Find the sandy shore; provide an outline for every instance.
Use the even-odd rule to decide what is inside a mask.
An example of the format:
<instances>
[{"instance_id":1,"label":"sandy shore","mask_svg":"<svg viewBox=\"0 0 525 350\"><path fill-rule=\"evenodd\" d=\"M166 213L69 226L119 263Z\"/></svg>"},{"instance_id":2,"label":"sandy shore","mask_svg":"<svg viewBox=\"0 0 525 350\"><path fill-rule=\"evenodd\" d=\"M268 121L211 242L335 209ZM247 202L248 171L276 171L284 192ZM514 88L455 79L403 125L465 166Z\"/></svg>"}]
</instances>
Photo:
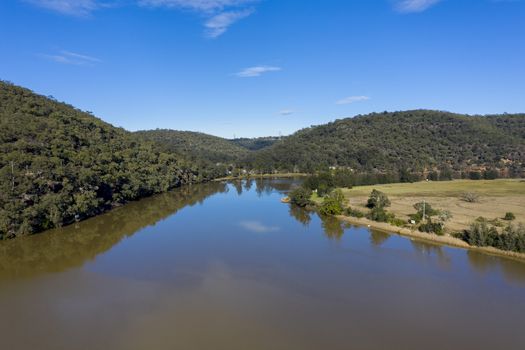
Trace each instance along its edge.
<instances>
[{"instance_id":1,"label":"sandy shore","mask_svg":"<svg viewBox=\"0 0 525 350\"><path fill-rule=\"evenodd\" d=\"M356 225L365 226L391 234L398 234L402 236L408 237L439 244L460 248L473 250L492 255L505 257L520 261L525 263L525 253L520 253L500 250L492 247L480 247L472 246L460 239L447 235L441 236L425 233L407 228L394 226L387 223L382 223L363 218L357 218L345 216L337 216L338 219Z\"/></svg>"}]
</instances>

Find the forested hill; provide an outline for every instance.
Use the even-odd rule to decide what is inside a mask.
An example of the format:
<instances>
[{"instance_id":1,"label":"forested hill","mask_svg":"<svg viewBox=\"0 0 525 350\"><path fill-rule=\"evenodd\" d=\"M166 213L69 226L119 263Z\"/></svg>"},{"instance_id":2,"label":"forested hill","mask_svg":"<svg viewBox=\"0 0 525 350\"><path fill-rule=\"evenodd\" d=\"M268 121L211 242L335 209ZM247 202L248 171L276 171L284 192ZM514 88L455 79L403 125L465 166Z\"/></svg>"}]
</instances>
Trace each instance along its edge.
<instances>
[{"instance_id":1,"label":"forested hill","mask_svg":"<svg viewBox=\"0 0 525 350\"><path fill-rule=\"evenodd\" d=\"M182 184L203 180L204 175L177 155L159 152L149 143L122 129L116 128L88 114L70 106L36 94L28 90L0 81L0 238L33 233L65 224L97 214L121 203L164 191Z\"/></svg>"},{"instance_id":2,"label":"forested hill","mask_svg":"<svg viewBox=\"0 0 525 350\"><path fill-rule=\"evenodd\" d=\"M217 163L229 163L236 162L248 156L249 151L248 149L226 139L219 137L197 132L162 129L155 129L157 130L139 131L135 132L136 135L145 140L151 141L155 142L162 151L169 152L173 152L189 156L192 160L197 161Z\"/></svg>"},{"instance_id":3,"label":"forested hill","mask_svg":"<svg viewBox=\"0 0 525 350\"><path fill-rule=\"evenodd\" d=\"M324 125L304 129L253 155L250 160L251 166L267 172L274 169L283 170L308 171L334 166L339 167L349 167L358 171L419 171L446 166L458 171L491 167L497 168L515 175L523 171L525 159L525 114L513 115L469 116L437 111L417 110L401 112L373 114L340 120Z\"/></svg>"},{"instance_id":4,"label":"forested hill","mask_svg":"<svg viewBox=\"0 0 525 350\"><path fill-rule=\"evenodd\" d=\"M237 138L229 140L231 142L251 151L257 151L271 146L279 140L281 139L281 137L273 136L268 137L246 138Z\"/></svg>"}]
</instances>

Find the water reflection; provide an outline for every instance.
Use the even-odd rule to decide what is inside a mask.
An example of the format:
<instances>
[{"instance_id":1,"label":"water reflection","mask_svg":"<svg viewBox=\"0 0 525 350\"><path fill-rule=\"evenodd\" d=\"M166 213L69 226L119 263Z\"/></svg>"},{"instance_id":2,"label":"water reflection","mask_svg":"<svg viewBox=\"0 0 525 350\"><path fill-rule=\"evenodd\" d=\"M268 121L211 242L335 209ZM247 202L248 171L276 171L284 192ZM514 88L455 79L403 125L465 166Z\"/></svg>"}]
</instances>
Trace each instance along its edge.
<instances>
[{"instance_id":1,"label":"water reflection","mask_svg":"<svg viewBox=\"0 0 525 350\"><path fill-rule=\"evenodd\" d=\"M412 246L414 250L420 257L430 258L437 257L437 262L441 268L445 270L451 268L451 260L445 251L444 247L436 244L428 243L414 239L410 240Z\"/></svg>"},{"instance_id":2,"label":"water reflection","mask_svg":"<svg viewBox=\"0 0 525 350\"><path fill-rule=\"evenodd\" d=\"M324 233L327 238L335 240L339 240L343 237L345 229L345 224L340 220L332 216L321 216L322 224L323 230L324 228Z\"/></svg>"},{"instance_id":3,"label":"water reflection","mask_svg":"<svg viewBox=\"0 0 525 350\"><path fill-rule=\"evenodd\" d=\"M222 183L217 182L182 188L171 192L126 205L111 212L71 226L34 236L0 242L0 280L34 276L46 273L63 271L70 268L81 266L86 262L109 250L123 239L176 213L182 208L201 203L214 194L227 193L230 188L240 197L248 193L255 193L259 196L273 195L275 201L268 204L274 210L288 210L288 216L299 223L305 228L320 226L326 238L338 241L342 240L347 230L352 230L352 226L333 217L320 217L314 212L292 205L283 205L277 199L299 183L297 179L249 179ZM496 257L473 251L466 251L467 261L473 270L483 274L500 271L509 280L525 283L525 264L504 258ZM411 248L420 257L432 258L443 268L449 269L451 265L450 248L421 241L399 238L401 243ZM246 213L241 213L240 218L235 225L253 233L272 233L278 236L288 231L282 229L285 225L271 217L253 219ZM371 247L383 247L393 236L387 233L371 229L368 240Z\"/></svg>"},{"instance_id":4,"label":"water reflection","mask_svg":"<svg viewBox=\"0 0 525 350\"><path fill-rule=\"evenodd\" d=\"M289 205L289 213L291 217L292 217L306 227L309 225L312 219L311 216L311 212L306 209L296 205Z\"/></svg>"},{"instance_id":5,"label":"water reflection","mask_svg":"<svg viewBox=\"0 0 525 350\"><path fill-rule=\"evenodd\" d=\"M490 255L475 251L467 251L467 254L470 265L473 270L479 273L485 274L492 271L501 271L503 275L508 281L525 283L525 264L514 260Z\"/></svg>"},{"instance_id":6,"label":"water reflection","mask_svg":"<svg viewBox=\"0 0 525 350\"><path fill-rule=\"evenodd\" d=\"M373 246L378 247L379 247L385 243L391 236L391 235L385 232L373 229L371 229L370 232L370 241Z\"/></svg>"},{"instance_id":7,"label":"water reflection","mask_svg":"<svg viewBox=\"0 0 525 350\"><path fill-rule=\"evenodd\" d=\"M227 184L215 182L196 186L189 186L136 202L132 202L124 207L118 208L110 212L70 226L33 236L0 242L0 279L20 277L28 277L47 272L55 272L62 271L75 266L80 266L85 262L108 250L124 238L132 235L143 228L152 225L185 207L201 203L207 198L214 194L227 191Z\"/></svg>"}]
</instances>

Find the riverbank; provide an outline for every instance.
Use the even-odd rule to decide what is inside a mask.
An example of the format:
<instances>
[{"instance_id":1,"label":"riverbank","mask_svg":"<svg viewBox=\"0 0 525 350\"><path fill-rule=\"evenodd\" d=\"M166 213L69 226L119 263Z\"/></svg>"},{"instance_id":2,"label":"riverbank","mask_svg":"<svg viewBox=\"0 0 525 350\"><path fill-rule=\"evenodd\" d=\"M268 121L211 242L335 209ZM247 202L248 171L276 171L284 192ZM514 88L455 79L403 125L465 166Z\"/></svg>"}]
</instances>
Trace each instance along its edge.
<instances>
[{"instance_id":1,"label":"riverbank","mask_svg":"<svg viewBox=\"0 0 525 350\"><path fill-rule=\"evenodd\" d=\"M460 239L453 237L452 233L461 232L469 228L480 216L502 228L512 222L502 219L508 211L516 215L512 224L525 223L525 182L520 179L501 179L499 180L459 180L439 182L431 182L403 183L367 186L359 186L349 189L341 189L344 196L344 207L358 210L364 213L369 212L366 204L372 190L376 189L386 194L392 204L386 209L397 217L407 223L404 227L400 227L385 223L373 221L365 218L358 218L347 216L337 216L342 220L349 223L371 227L385 232L394 233L408 237L466 249L481 251L489 254L513 258L525 262L525 254L521 253L501 250L491 247L482 247L472 246ZM417 212L413 205L423 201L435 209L448 211L453 215L445 224L444 228L445 234L441 236L429 233L420 232L415 225L409 225L410 215ZM464 193L474 194L476 198L474 202L469 202L464 199ZM311 200L318 206L322 203L323 199L314 194Z\"/></svg>"},{"instance_id":2,"label":"riverbank","mask_svg":"<svg viewBox=\"0 0 525 350\"><path fill-rule=\"evenodd\" d=\"M420 240L448 246L482 252L487 254L509 258L525 263L525 254L514 252L501 250L491 247L481 247L473 246L460 239L451 236L447 234L442 236L421 232L416 229L412 229L405 227L399 227L385 223L378 222L363 218L357 218L340 215L335 217L344 222L355 225L368 227L390 234L397 234L408 238Z\"/></svg>"}]
</instances>

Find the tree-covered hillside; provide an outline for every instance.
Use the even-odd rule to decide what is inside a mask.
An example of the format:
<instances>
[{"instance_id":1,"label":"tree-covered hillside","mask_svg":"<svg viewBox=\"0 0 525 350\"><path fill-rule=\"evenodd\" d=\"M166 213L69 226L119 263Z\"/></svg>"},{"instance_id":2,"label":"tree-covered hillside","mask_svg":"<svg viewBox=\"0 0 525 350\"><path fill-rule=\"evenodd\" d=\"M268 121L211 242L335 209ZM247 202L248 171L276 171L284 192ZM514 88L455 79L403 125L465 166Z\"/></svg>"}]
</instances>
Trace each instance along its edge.
<instances>
[{"instance_id":1,"label":"tree-covered hillside","mask_svg":"<svg viewBox=\"0 0 525 350\"><path fill-rule=\"evenodd\" d=\"M134 135L122 129L116 128L86 113L69 106L8 83L0 82L0 238L34 233L95 215L116 205L142 197L162 192L183 184L203 180L207 176L177 155L159 152L150 143L140 140Z\"/></svg>"},{"instance_id":2,"label":"tree-covered hillside","mask_svg":"<svg viewBox=\"0 0 525 350\"><path fill-rule=\"evenodd\" d=\"M491 167L501 169L512 177L522 173L525 160L525 115L469 116L437 111L417 110L402 112L373 114L340 120L324 125L304 129L253 155L249 162L252 167L266 171L279 170L311 171L331 167L348 167L358 171L421 171L446 166L458 171Z\"/></svg>"},{"instance_id":3,"label":"tree-covered hillside","mask_svg":"<svg viewBox=\"0 0 525 350\"><path fill-rule=\"evenodd\" d=\"M233 143L238 145L251 151L256 151L272 146L276 142L282 138L275 136L271 136L269 137L245 138L238 138L230 140Z\"/></svg>"},{"instance_id":4,"label":"tree-covered hillside","mask_svg":"<svg viewBox=\"0 0 525 350\"><path fill-rule=\"evenodd\" d=\"M139 131L134 133L143 139L154 142L158 145L162 151L183 154L189 157L194 161L201 161L215 163L234 163L246 157L249 153L248 149L229 141L229 140L219 137L197 132L169 130L167 129L155 129L157 130Z\"/></svg>"}]
</instances>

